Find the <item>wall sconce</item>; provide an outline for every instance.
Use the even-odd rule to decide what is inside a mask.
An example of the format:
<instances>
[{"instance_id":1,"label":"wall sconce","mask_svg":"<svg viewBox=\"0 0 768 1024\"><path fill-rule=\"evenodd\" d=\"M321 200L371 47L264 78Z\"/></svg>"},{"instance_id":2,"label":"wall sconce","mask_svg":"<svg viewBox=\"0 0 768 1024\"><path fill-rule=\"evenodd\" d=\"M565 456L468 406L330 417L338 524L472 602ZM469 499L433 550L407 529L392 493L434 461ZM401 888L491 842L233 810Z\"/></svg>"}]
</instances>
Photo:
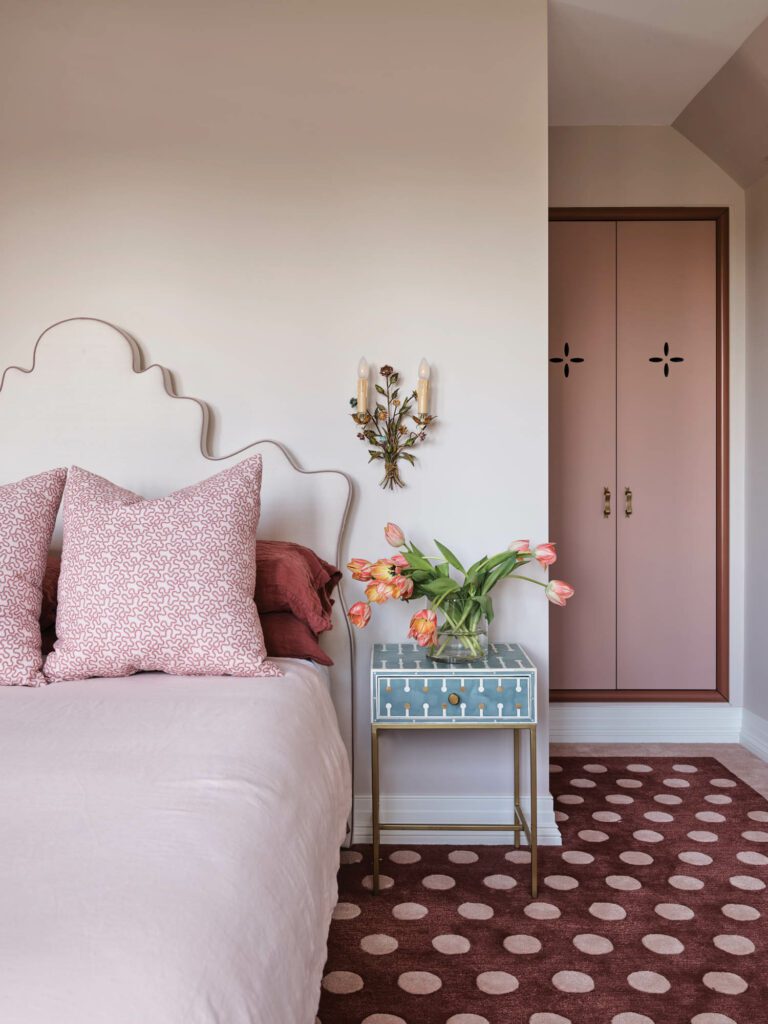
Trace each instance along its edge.
<instances>
[{"instance_id":1,"label":"wall sconce","mask_svg":"<svg viewBox=\"0 0 768 1024\"><path fill-rule=\"evenodd\" d=\"M417 388L401 399L400 375L389 365L382 366L378 374L384 379L384 384L374 384L377 397L373 412L369 412L369 365L363 357L358 365L357 384L357 396L350 400L353 421L361 428L356 436L368 445L369 462L383 461L385 473L380 483L383 488L393 490L404 485L398 463L402 459L414 466L416 457L412 449L425 440L427 431L437 417L429 414L430 394L430 367L425 358L419 363ZM416 402L416 414L411 410Z\"/></svg>"}]
</instances>

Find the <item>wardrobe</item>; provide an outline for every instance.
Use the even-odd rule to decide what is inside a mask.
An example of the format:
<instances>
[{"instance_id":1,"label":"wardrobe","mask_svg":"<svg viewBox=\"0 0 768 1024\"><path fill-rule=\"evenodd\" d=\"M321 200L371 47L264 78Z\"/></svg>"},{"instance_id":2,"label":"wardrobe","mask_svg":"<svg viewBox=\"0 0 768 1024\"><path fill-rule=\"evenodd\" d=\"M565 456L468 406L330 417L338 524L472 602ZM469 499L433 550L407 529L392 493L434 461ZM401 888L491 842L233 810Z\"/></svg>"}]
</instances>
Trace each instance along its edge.
<instances>
[{"instance_id":1,"label":"wardrobe","mask_svg":"<svg viewBox=\"0 0 768 1024\"><path fill-rule=\"evenodd\" d=\"M723 700L727 691L727 210L648 210L552 210L550 226L550 532L560 555L553 574L574 585L575 595L566 608L553 608L550 617L550 688L554 700Z\"/></svg>"}]
</instances>

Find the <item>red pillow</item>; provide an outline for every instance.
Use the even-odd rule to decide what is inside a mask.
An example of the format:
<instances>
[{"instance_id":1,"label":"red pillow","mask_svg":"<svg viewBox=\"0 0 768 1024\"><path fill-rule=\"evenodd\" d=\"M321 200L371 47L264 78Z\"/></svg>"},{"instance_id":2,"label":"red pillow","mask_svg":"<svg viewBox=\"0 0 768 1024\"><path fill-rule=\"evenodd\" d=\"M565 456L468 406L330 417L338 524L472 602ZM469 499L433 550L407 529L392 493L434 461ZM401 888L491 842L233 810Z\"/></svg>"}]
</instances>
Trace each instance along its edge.
<instances>
[{"instance_id":1,"label":"red pillow","mask_svg":"<svg viewBox=\"0 0 768 1024\"><path fill-rule=\"evenodd\" d=\"M316 636L332 627L333 592L341 579L341 572L315 554L311 549L294 543L257 540L257 566L255 598L259 613L289 612L306 624Z\"/></svg>"},{"instance_id":2,"label":"red pillow","mask_svg":"<svg viewBox=\"0 0 768 1024\"><path fill-rule=\"evenodd\" d=\"M260 619L268 656L272 658L282 657L307 659L326 666L333 666L333 661L318 643L316 636L306 624L288 612L274 612L261 615Z\"/></svg>"}]
</instances>

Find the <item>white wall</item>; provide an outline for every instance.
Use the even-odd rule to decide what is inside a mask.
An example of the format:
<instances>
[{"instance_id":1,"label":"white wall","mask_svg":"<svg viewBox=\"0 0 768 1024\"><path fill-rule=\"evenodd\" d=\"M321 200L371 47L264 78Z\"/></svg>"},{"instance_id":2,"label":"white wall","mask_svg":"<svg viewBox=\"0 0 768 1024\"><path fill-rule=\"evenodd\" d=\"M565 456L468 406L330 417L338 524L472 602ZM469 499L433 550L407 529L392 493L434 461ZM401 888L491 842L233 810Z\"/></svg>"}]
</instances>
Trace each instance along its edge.
<instances>
[{"instance_id":1,"label":"white wall","mask_svg":"<svg viewBox=\"0 0 768 1024\"><path fill-rule=\"evenodd\" d=\"M766 511L768 504L768 406L765 399L768 387L768 175L747 190L747 517L747 549L749 553L746 578L746 643L744 700L745 710L745 730L750 732L751 748L768 759L768 635L765 625L765 596L768 573L768 533Z\"/></svg>"},{"instance_id":2,"label":"white wall","mask_svg":"<svg viewBox=\"0 0 768 1024\"><path fill-rule=\"evenodd\" d=\"M208 399L218 413L216 447L226 451L266 433L284 440L305 466L336 466L352 472L359 486L349 554L384 554L381 526L394 519L425 545L435 535L470 560L520 536L547 539L546 231L547 217L546 3L542 0L444 0L246 2L242 0L67 0L55 6L1 0L0 81L4 99L0 112L0 362L27 361L36 333L55 319L82 314L112 319L136 335L150 358L174 368L182 390ZM412 384L422 354L434 364L436 428L402 494L385 494L346 413L361 355L401 369ZM400 794L499 794L510 784L505 737L488 735L460 739L429 735L387 745L385 789ZM522 639L541 668L546 687L548 608L539 590L509 584L499 596L495 637ZM371 641L403 637L409 611L385 608L359 640L359 795L368 793L367 666ZM546 705L542 702L541 765L547 761Z\"/></svg>"},{"instance_id":3,"label":"white wall","mask_svg":"<svg viewBox=\"0 0 768 1024\"><path fill-rule=\"evenodd\" d=\"M727 206L730 210L730 404L731 590L731 653L730 667L731 705L741 706L743 693L744 622L745 336L745 191L705 155L671 127L566 127L550 129L550 206ZM727 709L715 705L699 710L693 718L682 709L682 723L689 722L701 740L736 739L739 724ZM729 715L727 731L711 717ZM713 724L705 725L707 715Z\"/></svg>"}]
</instances>

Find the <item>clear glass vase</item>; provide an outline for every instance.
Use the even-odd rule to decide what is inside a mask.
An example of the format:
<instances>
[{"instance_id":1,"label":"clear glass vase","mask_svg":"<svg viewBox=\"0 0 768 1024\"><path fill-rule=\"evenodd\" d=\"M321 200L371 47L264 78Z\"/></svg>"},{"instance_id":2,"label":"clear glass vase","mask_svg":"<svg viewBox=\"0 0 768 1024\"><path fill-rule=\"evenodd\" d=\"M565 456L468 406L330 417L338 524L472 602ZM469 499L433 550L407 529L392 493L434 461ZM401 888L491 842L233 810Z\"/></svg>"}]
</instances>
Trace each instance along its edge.
<instances>
[{"instance_id":1,"label":"clear glass vase","mask_svg":"<svg viewBox=\"0 0 768 1024\"><path fill-rule=\"evenodd\" d=\"M434 661L442 663L458 664L484 660L488 653L488 624L485 617L480 617L471 628L461 625L453 625L450 620L442 615L438 609L438 626L434 641L429 650L429 657Z\"/></svg>"}]
</instances>

